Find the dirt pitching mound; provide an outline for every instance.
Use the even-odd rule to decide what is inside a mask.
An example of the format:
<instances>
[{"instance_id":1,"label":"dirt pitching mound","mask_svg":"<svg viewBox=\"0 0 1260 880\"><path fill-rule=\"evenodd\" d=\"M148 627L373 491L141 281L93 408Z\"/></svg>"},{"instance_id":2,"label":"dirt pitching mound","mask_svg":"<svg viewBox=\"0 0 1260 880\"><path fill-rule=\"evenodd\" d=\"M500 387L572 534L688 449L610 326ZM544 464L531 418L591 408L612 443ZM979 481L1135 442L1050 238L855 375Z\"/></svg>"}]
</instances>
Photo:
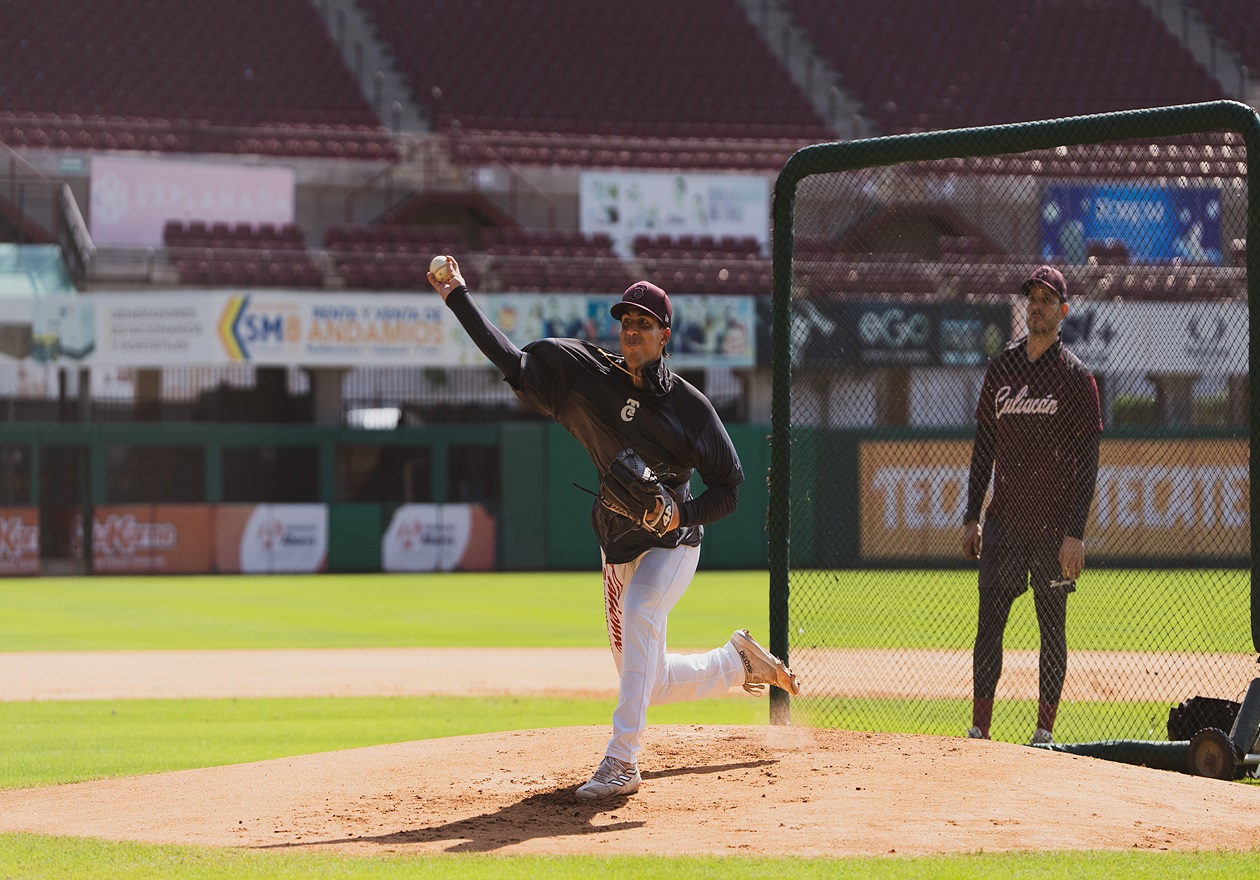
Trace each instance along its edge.
<instances>
[{"instance_id":1,"label":"dirt pitching mound","mask_svg":"<svg viewBox=\"0 0 1260 880\"><path fill-rule=\"evenodd\" d=\"M278 849L311 848L351 854L492 852L503 854L681 854L838 856L996 851L1117 849L1253 851L1260 840L1260 788L994 742L795 728L672 725L649 728L641 761L644 788L633 797L589 804L572 796L604 751L605 727L562 728L421 741L222 767L0 792L0 829L139 841Z\"/></svg>"}]
</instances>

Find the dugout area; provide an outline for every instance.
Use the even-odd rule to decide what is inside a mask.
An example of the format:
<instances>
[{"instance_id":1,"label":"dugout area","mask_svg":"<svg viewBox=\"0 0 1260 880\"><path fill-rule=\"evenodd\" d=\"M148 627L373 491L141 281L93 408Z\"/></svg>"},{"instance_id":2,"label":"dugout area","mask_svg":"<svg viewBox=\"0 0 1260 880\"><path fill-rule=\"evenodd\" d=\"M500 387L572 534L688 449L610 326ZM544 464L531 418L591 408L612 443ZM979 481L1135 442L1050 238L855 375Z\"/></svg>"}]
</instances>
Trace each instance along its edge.
<instances>
[{"instance_id":1,"label":"dugout area","mask_svg":"<svg viewBox=\"0 0 1260 880\"><path fill-rule=\"evenodd\" d=\"M1254 156L1260 155L1260 117L1247 105L1225 101L1028 123L895 136L807 147L787 161L774 190L773 394L768 513L771 645L810 686L800 698L772 695L773 722L958 735L967 729L976 607L974 570L963 565L959 543L978 388L988 359L1023 333L1020 283L1036 265L1050 263L1065 273L1071 297L1062 335L1098 380L1104 425L1098 486L1086 534L1087 567L1068 606L1068 673L1055 738L1073 742L1161 740L1170 706L1196 695L1243 701L1260 651L1260 595L1254 586L1250 440L1256 412L1250 393L1257 259L1247 234L1260 220L1260 198L1248 184ZM1029 597L1018 599L1006 632L1007 663L994 710L994 737L1027 742L1036 708L1037 631ZM845 686L870 662L895 681L883 699L851 699ZM960 575L945 585L919 573L932 568ZM1151 690L1159 680L1180 682L1171 692Z\"/></svg>"}]
</instances>

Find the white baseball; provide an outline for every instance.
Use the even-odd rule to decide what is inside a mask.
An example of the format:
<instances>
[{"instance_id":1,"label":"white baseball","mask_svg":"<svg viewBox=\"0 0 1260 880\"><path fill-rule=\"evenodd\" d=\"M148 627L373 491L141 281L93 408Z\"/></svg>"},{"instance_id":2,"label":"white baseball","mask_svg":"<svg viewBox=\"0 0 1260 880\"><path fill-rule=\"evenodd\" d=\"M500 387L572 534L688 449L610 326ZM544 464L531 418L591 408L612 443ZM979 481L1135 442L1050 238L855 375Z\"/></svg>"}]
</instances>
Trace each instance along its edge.
<instances>
[{"instance_id":1,"label":"white baseball","mask_svg":"<svg viewBox=\"0 0 1260 880\"><path fill-rule=\"evenodd\" d=\"M452 273L448 261L449 258L445 255L439 255L432 258L429 270L439 283L444 283L450 279Z\"/></svg>"}]
</instances>

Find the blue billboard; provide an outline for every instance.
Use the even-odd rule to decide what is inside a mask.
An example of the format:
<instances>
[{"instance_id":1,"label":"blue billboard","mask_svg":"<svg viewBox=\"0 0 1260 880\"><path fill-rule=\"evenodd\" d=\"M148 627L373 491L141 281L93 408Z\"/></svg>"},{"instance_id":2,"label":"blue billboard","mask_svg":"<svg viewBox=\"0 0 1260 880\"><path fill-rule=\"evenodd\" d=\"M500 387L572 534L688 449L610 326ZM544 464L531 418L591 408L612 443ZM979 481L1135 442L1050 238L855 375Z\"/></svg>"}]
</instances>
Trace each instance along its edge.
<instances>
[{"instance_id":1,"label":"blue billboard","mask_svg":"<svg viewBox=\"0 0 1260 880\"><path fill-rule=\"evenodd\" d=\"M1132 262L1159 263L1179 260L1184 263L1220 265L1222 261L1221 232L1221 197L1215 187L1179 187L1114 184L1110 185L1053 185L1046 187L1041 212L1041 241L1044 260L1060 259L1071 264L1085 264L1091 244L1124 245Z\"/></svg>"}]
</instances>

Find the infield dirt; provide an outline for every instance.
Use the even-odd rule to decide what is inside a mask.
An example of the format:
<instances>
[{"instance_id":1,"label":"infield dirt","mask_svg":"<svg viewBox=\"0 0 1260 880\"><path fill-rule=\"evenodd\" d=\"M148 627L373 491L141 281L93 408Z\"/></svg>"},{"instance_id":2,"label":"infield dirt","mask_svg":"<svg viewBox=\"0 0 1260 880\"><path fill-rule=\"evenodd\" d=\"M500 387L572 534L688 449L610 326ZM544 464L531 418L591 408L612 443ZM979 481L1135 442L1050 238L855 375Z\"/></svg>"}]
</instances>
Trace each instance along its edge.
<instances>
[{"instance_id":1,"label":"infield dirt","mask_svg":"<svg viewBox=\"0 0 1260 880\"><path fill-rule=\"evenodd\" d=\"M403 743L246 764L0 792L0 829L154 842L283 849L318 848L356 854L470 852L525 854L917 855L948 852L1118 849L1255 851L1260 844L1260 788L1000 743L951 738L776 727L673 725L649 727L641 760L643 789L630 798L590 805L571 796L600 758L609 730L601 726L525 731ZM0 655L0 699L55 699L416 693L416 649L362 651L244 652L132 652ZM570 649L498 657L485 666L470 663L461 650L424 655L424 693L533 693L606 696L615 685L606 650L580 664Z\"/></svg>"}]
</instances>

